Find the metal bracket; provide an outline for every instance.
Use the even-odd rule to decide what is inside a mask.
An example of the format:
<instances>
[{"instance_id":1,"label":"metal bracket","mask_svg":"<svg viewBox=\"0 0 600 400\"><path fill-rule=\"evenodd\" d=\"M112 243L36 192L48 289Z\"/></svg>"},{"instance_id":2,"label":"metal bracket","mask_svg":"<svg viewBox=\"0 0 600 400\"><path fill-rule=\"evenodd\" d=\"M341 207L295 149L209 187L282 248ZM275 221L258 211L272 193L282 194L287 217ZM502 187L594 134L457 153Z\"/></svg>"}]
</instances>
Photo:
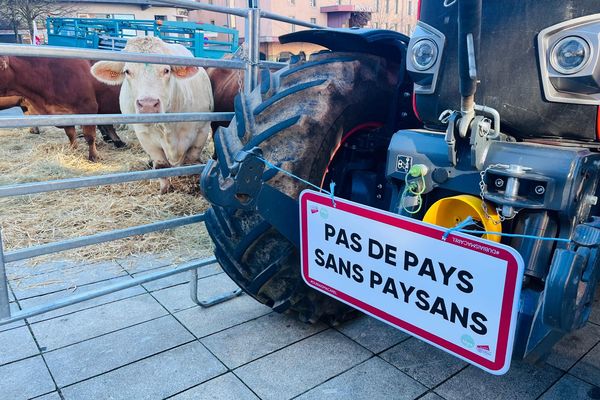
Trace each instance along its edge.
<instances>
[{"instance_id":1,"label":"metal bracket","mask_svg":"<svg viewBox=\"0 0 600 400\"><path fill-rule=\"evenodd\" d=\"M236 154L234 163L229 169L230 173L227 177L223 177L222 170L218 167L216 162L209 162L204 170L201 180L201 189L203 194L210 203L218 206L248 210L256 209L261 216L296 246L299 247L300 238L299 231L298 204L297 200L262 181L264 165L260 148L254 148L249 151L241 151Z\"/></svg>"},{"instance_id":2,"label":"metal bracket","mask_svg":"<svg viewBox=\"0 0 600 400\"><path fill-rule=\"evenodd\" d=\"M554 328L565 332L569 332L582 327L589 318L594 295L600 276L600 219L596 218L591 222L578 225L575 229L573 240L578 246L573 249L556 249L545 285L544 296L543 322Z\"/></svg>"},{"instance_id":3,"label":"metal bracket","mask_svg":"<svg viewBox=\"0 0 600 400\"><path fill-rule=\"evenodd\" d=\"M456 137L455 136L456 124L461 115L458 111L453 111L447 119L448 125L446 131L445 140L448 147L448 159L453 167L457 165Z\"/></svg>"},{"instance_id":4,"label":"metal bracket","mask_svg":"<svg viewBox=\"0 0 600 400\"><path fill-rule=\"evenodd\" d=\"M215 296L204 301L199 300L198 295L198 270L193 268L190 272L190 280L189 284L190 294L191 300L196 304L204 308L208 308L213 306L230 300L243 294L242 290L238 288L234 291Z\"/></svg>"},{"instance_id":5,"label":"metal bracket","mask_svg":"<svg viewBox=\"0 0 600 400\"><path fill-rule=\"evenodd\" d=\"M224 176L222 169L218 167L218 163L211 159L207 164L202 174L200 181L202 194L213 204L223 207L229 207L245 209L253 208L255 200L263 186L262 175L265 167L263 162L258 158L263 156L260 148L255 148L249 151L241 151L236 154L234 162L229 169L229 176ZM225 163L225 160L221 160L220 163Z\"/></svg>"}]
</instances>

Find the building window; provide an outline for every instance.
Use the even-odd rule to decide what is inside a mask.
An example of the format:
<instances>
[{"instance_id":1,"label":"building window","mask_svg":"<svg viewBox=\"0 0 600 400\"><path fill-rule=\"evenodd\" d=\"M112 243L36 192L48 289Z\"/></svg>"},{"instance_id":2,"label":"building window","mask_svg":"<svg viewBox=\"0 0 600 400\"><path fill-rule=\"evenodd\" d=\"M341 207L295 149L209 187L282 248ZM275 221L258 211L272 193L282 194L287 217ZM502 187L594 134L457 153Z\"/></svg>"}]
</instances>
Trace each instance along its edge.
<instances>
[{"instance_id":1,"label":"building window","mask_svg":"<svg viewBox=\"0 0 600 400\"><path fill-rule=\"evenodd\" d=\"M310 23L315 24L316 24L316 18L310 18Z\"/></svg>"},{"instance_id":2,"label":"building window","mask_svg":"<svg viewBox=\"0 0 600 400\"><path fill-rule=\"evenodd\" d=\"M374 22L373 25L374 28L377 29L379 28L379 24L376 22Z\"/></svg>"},{"instance_id":3,"label":"building window","mask_svg":"<svg viewBox=\"0 0 600 400\"><path fill-rule=\"evenodd\" d=\"M394 24L390 24L390 28L388 29L395 31L397 31L397 25L395 22Z\"/></svg>"},{"instance_id":4,"label":"building window","mask_svg":"<svg viewBox=\"0 0 600 400\"><path fill-rule=\"evenodd\" d=\"M208 0L208 4L211 5L215 4L214 3L213 0Z\"/></svg>"},{"instance_id":5,"label":"building window","mask_svg":"<svg viewBox=\"0 0 600 400\"><path fill-rule=\"evenodd\" d=\"M380 11L380 2L381 1L377 0L375 2L375 11L378 12Z\"/></svg>"},{"instance_id":6,"label":"building window","mask_svg":"<svg viewBox=\"0 0 600 400\"><path fill-rule=\"evenodd\" d=\"M395 0L395 14L399 14L399 0Z\"/></svg>"},{"instance_id":7,"label":"building window","mask_svg":"<svg viewBox=\"0 0 600 400\"><path fill-rule=\"evenodd\" d=\"M408 24L407 29L407 33L409 36L412 32L412 28L411 24Z\"/></svg>"},{"instance_id":8,"label":"building window","mask_svg":"<svg viewBox=\"0 0 600 400\"><path fill-rule=\"evenodd\" d=\"M412 15L413 12L412 1L410 0L408 2L408 14L409 16Z\"/></svg>"},{"instance_id":9,"label":"building window","mask_svg":"<svg viewBox=\"0 0 600 400\"><path fill-rule=\"evenodd\" d=\"M291 32L296 32L296 26L295 24L291 24ZM295 16L290 16L291 19L295 19Z\"/></svg>"},{"instance_id":10,"label":"building window","mask_svg":"<svg viewBox=\"0 0 600 400\"><path fill-rule=\"evenodd\" d=\"M296 3L296 1L294 0L289 0L292 5L295 5Z\"/></svg>"},{"instance_id":11,"label":"building window","mask_svg":"<svg viewBox=\"0 0 600 400\"><path fill-rule=\"evenodd\" d=\"M310 0L310 6L312 7L316 7L316 0Z\"/></svg>"},{"instance_id":12,"label":"building window","mask_svg":"<svg viewBox=\"0 0 600 400\"><path fill-rule=\"evenodd\" d=\"M154 18L154 20L159 21L159 20L162 21L166 21L167 19L168 18L164 15L155 15Z\"/></svg>"},{"instance_id":13,"label":"building window","mask_svg":"<svg viewBox=\"0 0 600 400\"><path fill-rule=\"evenodd\" d=\"M386 13L389 13L390 7L389 8L390 4L390 0L386 0Z\"/></svg>"},{"instance_id":14,"label":"building window","mask_svg":"<svg viewBox=\"0 0 600 400\"><path fill-rule=\"evenodd\" d=\"M215 25L215 21L216 20L212 19L210 20L210 24Z\"/></svg>"}]
</instances>

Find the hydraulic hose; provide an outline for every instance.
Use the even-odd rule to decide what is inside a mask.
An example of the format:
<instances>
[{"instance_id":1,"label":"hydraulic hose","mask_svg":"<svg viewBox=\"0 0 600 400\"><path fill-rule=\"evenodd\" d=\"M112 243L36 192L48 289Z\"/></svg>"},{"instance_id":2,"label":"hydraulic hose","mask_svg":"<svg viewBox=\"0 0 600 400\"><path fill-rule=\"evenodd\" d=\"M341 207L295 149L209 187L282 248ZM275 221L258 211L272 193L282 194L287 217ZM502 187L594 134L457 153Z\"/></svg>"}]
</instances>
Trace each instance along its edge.
<instances>
[{"instance_id":1,"label":"hydraulic hose","mask_svg":"<svg viewBox=\"0 0 600 400\"><path fill-rule=\"evenodd\" d=\"M474 97L477 86L477 56L479 52L480 45L482 10L482 0L458 0L458 31L459 41L458 46L459 84L461 99L461 112L462 116L459 128L459 133L462 137L466 136L471 121L475 114L474 109L475 101Z\"/></svg>"}]
</instances>

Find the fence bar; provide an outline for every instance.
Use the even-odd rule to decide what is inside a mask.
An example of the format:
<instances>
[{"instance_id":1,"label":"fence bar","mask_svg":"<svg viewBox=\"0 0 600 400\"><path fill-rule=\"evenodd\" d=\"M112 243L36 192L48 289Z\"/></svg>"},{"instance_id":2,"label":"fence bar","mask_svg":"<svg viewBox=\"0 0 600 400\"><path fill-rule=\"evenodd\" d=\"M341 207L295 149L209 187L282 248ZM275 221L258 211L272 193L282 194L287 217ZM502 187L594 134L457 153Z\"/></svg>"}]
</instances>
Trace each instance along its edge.
<instances>
[{"instance_id":1,"label":"fence bar","mask_svg":"<svg viewBox=\"0 0 600 400\"><path fill-rule=\"evenodd\" d=\"M53 115L40 115L21 117L0 117L0 128L17 128L35 126L62 126L85 125L101 125L124 124L186 122L195 121L229 121L234 117L234 112L195 112L193 113L168 113L146 114L75 114Z\"/></svg>"},{"instance_id":2,"label":"fence bar","mask_svg":"<svg viewBox=\"0 0 600 400\"><path fill-rule=\"evenodd\" d=\"M190 278L189 287L191 300L196 304L204 308L208 308L220 303L227 301L243 294L242 290L238 288L232 291L221 294L207 300L200 300L198 297L198 270L193 268L190 272Z\"/></svg>"},{"instance_id":3,"label":"fence bar","mask_svg":"<svg viewBox=\"0 0 600 400\"><path fill-rule=\"evenodd\" d=\"M0 197L7 197L36 194L54 191L75 189L87 187L117 184L143 180L169 177L202 174L205 165L203 164L189 166L152 170L120 173L86 177L39 182L12 185L8 185L0 187Z\"/></svg>"},{"instance_id":4,"label":"fence bar","mask_svg":"<svg viewBox=\"0 0 600 400\"><path fill-rule=\"evenodd\" d=\"M212 67L238 69L245 69L245 63L238 60L227 60L164 55L127 52L114 52L103 50L86 49L57 46L38 46L6 44L0 44L0 55L31 57L72 58L95 60L101 60L133 62L156 64L179 65L187 65L203 67Z\"/></svg>"},{"instance_id":5,"label":"fence bar","mask_svg":"<svg viewBox=\"0 0 600 400\"><path fill-rule=\"evenodd\" d=\"M245 27L245 39L247 44L248 58L249 61L245 75L244 89L247 95L258 85L258 68L260 60L260 44L259 40L260 32L259 33L260 25L260 10L257 8L250 8L248 11L248 15Z\"/></svg>"},{"instance_id":6,"label":"fence bar","mask_svg":"<svg viewBox=\"0 0 600 400\"><path fill-rule=\"evenodd\" d=\"M271 12L265 11L260 11L261 17L288 23L296 25L311 28L324 29L326 28L318 25L294 19L289 17L282 16Z\"/></svg>"},{"instance_id":7,"label":"fence bar","mask_svg":"<svg viewBox=\"0 0 600 400\"><path fill-rule=\"evenodd\" d=\"M53 301L53 302L14 313L10 318L4 318L0 319L0 326L23 319L28 318L58 309L89 300L142 284L148 282L164 278L184 272L216 263L216 259L212 257L206 259L191 261L171 270L163 271L147 274L117 283L104 286L104 287L88 291L78 295L70 296L66 298Z\"/></svg>"},{"instance_id":8,"label":"fence bar","mask_svg":"<svg viewBox=\"0 0 600 400\"><path fill-rule=\"evenodd\" d=\"M2 232L0 228L0 319L9 318L11 314L10 309L10 305L8 295L8 282L5 269L5 259L3 249L3 243Z\"/></svg>"},{"instance_id":9,"label":"fence bar","mask_svg":"<svg viewBox=\"0 0 600 400\"><path fill-rule=\"evenodd\" d=\"M265 61L261 61L260 64L260 68L267 69L280 69L288 65L288 63L284 62Z\"/></svg>"},{"instance_id":10,"label":"fence bar","mask_svg":"<svg viewBox=\"0 0 600 400\"><path fill-rule=\"evenodd\" d=\"M91 235L40 245L9 252L4 254L4 261L8 263L69 250L86 246L122 239L132 236L145 234L153 232L175 228L204 221L204 213L196 215L176 218L158 222L142 225Z\"/></svg>"}]
</instances>

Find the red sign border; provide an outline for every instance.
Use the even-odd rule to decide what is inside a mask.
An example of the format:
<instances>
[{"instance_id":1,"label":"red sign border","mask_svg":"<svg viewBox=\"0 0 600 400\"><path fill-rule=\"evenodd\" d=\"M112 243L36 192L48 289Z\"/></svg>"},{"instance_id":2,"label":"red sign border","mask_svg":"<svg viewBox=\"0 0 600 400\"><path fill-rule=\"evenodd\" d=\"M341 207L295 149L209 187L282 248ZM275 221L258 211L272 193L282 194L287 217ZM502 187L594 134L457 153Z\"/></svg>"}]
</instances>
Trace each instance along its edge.
<instances>
[{"instance_id":1,"label":"red sign border","mask_svg":"<svg viewBox=\"0 0 600 400\"><path fill-rule=\"evenodd\" d=\"M497 342L498 346L495 360L491 361L467 350L453 343L402 320L314 279L309 276L308 263L308 236L307 227L308 217L307 202L310 201L321 205L332 206L330 197L311 190L305 190L300 194L301 244L301 254L302 274L305 281L310 285L387 322L453 353L468 361L492 372L502 373L508 362L507 358L511 333L511 328L513 305L515 301L515 293L520 283L518 279L522 265L517 259L517 255L505 248L486 243L483 247L493 248L499 252L494 257L507 261L507 269ZM341 199L335 198L335 208L357 215L374 220L402 229L440 240L446 231L442 228L363 205L358 206ZM491 255L480 248L482 244L465 235L459 235L451 233L445 242L487 255ZM474 247L464 245L448 240L454 236L459 236L462 243L471 243Z\"/></svg>"}]
</instances>

